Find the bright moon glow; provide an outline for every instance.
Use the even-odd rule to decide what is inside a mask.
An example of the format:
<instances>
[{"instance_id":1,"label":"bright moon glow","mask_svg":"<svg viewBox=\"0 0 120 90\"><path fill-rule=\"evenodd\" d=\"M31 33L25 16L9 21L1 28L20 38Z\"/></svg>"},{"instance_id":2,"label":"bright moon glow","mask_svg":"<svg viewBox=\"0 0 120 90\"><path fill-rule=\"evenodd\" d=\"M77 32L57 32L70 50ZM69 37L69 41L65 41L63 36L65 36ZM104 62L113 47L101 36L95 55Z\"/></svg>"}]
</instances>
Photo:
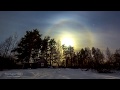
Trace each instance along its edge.
<instances>
[{"instance_id":1,"label":"bright moon glow","mask_svg":"<svg viewBox=\"0 0 120 90\"><path fill-rule=\"evenodd\" d=\"M62 46L64 44L66 46L74 46L74 42L72 38L63 38L61 41Z\"/></svg>"}]
</instances>

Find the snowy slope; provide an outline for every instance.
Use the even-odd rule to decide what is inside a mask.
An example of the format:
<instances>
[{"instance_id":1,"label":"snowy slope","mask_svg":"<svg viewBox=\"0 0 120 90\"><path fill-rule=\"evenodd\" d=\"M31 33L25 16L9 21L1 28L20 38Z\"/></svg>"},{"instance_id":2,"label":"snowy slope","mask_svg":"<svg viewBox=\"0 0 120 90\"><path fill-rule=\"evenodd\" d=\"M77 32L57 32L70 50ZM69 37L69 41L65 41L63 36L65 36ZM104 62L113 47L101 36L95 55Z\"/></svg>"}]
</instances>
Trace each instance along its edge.
<instances>
[{"instance_id":1,"label":"snowy slope","mask_svg":"<svg viewBox=\"0 0 120 90\"><path fill-rule=\"evenodd\" d=\"M68 68L64 69L63 68L61 69L54 69L50 68L52 69L48 68L50 69L46 68L41 68L39 69L31 69L17 70L1 71L0 72L0 79L120 79L120 74L119 72L115 73L99 73L91 71L83 71L80 69L66 69Z\"/></svg>"}]
</instances>

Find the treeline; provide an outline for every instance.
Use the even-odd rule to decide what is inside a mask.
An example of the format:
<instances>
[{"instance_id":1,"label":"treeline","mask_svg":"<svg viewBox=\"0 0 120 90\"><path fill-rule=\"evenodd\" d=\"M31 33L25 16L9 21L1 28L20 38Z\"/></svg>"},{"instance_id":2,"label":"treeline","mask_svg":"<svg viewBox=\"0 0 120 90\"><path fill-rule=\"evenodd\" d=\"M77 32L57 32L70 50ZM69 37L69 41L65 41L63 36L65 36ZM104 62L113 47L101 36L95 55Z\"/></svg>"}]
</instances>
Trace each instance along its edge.
<instances>
[{"instance_id":1,"label":"treeline","mask_svg":"<svg viewBox=\"0 0 120 90\"><path fill-rule=\"evenodd\" d=\"M116 50L115 53L111 53L111 52L108 47L106 50L106 54L103 54L101 50L98 48L93 47L90 49L89 47L83 48L77 52L75 52L74 47L68 46L70 47L64 46L66 45L61 45L60 41L57 41L49 36L47 36L43 37L39 32L37 29L34 29L30 31L26 31L26 34L19 40L17 40L17 36L16 34L8 38L3 42L1 42L0 47L0 70L9 69L16 69L21 68L19 69L26 68L38 68L38 64L41 63L39 62L46 63L46 67L71 68L80 68L86 70L87 70L91 69L96 70L99 72L109 72L112 70L120 70L120 49Z\"/></svg>"},{"instance_id":2,"label":"treeline","mask_svg":"<svg viewBox=\"0 0 120 90\"><path fill-rule=\"evenodd\" d=\"M108 47L106 50L106 54L102 54L104 53L98 48L92 47L92 49L88 48L90 47L83 48L76 53L74 52L74 48L70 46L71 47L67 47L63 46L64 48L63 47L64 53L64 60L62 64L62 66L70 68L80 68L84 70L90 70L88 69L97 70L99 72L111 72L111 70L120 70L120 49L116 50L115 53L112 54L109 49Z\"/></svg>"},{"instance_id":3,"label":"treeline","mask_svg":"<svg viewBox=\"0 0 120 90\"><path fill-rule=\"evenodd\" d=\"M46 63L48 64L44 66L47 67L49 67L53 65L54 63L58 65L56 66L60 66L61 55L61 48L60 41L57 42L49 36L42 37L42 36L37 29L33 29L35 30L27 31L26 30L26 34L19 40L17 40L17 36L16 34L8 38L3 42L1 42L0 47L0 68L1 70L5 69L9 69L26 68L37 68L37 64L41 61L44 63L48 62ZM10 66L11 68L7 67Z\"/></svg>"}]
</instances>

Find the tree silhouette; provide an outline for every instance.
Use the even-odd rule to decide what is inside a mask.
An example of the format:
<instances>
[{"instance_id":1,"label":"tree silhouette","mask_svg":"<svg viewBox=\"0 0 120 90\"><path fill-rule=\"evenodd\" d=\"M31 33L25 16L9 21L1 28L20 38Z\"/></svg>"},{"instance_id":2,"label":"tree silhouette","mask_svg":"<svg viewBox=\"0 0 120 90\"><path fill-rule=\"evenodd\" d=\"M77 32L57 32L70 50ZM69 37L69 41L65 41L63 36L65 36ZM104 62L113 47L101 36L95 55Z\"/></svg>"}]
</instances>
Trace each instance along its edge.
<instances>
[{"instance_id":1,"label":"tree silhouette","mask_svg":"<svg viewBox=\"0 0 120 90\"><path fill-rule=\"evenodd\" d=\"M59 39L56 43L56 63L58 64L58 68L62 62L61 63L62 59L62 55L63 56L62 52L62 48L60 40Z\"/></svg>"},{"instance_id":2,"label":"tree silhouette","mask_svg":"<svg viewBox=\"0 0 120 90\"><path fill-rule=\"evenodd\" d=\"M11 35L13 36L9 36L6 40L5 38L5 41L0 43L0 67L1 71L3 69L10 69L15 68L15 63L14 62L15 58L14 60L12 53L11 55L11 50L15 47L16 43L15 43L17 40L17 36L15 35Z\"/></svg>"},{"instance_id":3,"label":"tree silhouette","mask_svg":"<svg viewBox=\"0 0 120 90\"><path fill-rule=\"evenodd\" d=\"M12 49L12 52L17 52L16 55L17 53L16 57L17 55L18 60L22 62L23 63L27 62L28 64L30 62L30 58L32 57L35 58L35 56L38 56L39 51L41 48L41 34L38 33L40 32L36 29L33 29L33 31L26 31L26 35L25 36L21 38L20 42L18 44L17 49L16 47L13 51Z\"/></svg>"},{"instance_id":4,"label":"tree silhouette","mask_svg":"<svg viewBox=\"0 0 120 90\"><path fill-rule=\"evenodd\" d=\"M93 60L94 64L94 70L95 68L98 72L102 72L104 68L103 69L104 59L104 55L101 51L100 49L96 48L93 47L92 50L93 58L94 62Z\"/></svg>"},{"instance_id":5,"label":"tree silhouette","mask_svg":"<svg viewBox=\"0 0 120 90\"><path fill-rule=\"evenodd\" d=\"M48 50L49 52L49 43L50 37L49 36L45 36L43 40L42 41L41 53L41 57L47 61L49 60L47 60L49 56Z\"/></svg>"},{"instance_id":6,"label":"tree silhouette","mask_svg":"<svg viewBox=\"0 0 120 90\"><path fill-rule=\"evenodd\" d=\"M87 70L91 68L92 66L92 58L91 51L89 47L86 47L85 50L85 54L84 67L88 69Z\"/></svg>"},{"instance_id":7,"label":"tree silhouette","mask_svg":"<svg viewBox=\"0 0 120 90\"><path fill-rule=\"evenodd\" d=\"M74 48L72 46L68 46L68 53L70 60L70 67L74 66L73 65L73 61L74 53Z\"/></svg>"},{"instance_id":8,"label":"tree silhouette","mask_svg":"<svg viewBox=\"0 0 120 90\"><path fill-rule=\"evenodd\" d=\"M67 47L68 46L62 45L63 53L63 61L65 62L63 62L66 68L67 66L68 68L68 58L67 60L68 56Z\"/></svg>"},{"instance_id":9,"label":"tree silhouette","mask_svg":"<svg viewBox=\"0 0 120 90\"><path fill-rule=\"evenodd\" d=\"M115 51L114 58L115 56L115 61L114 65L117 70L119 70L120 68L120 49L118 49Z\"/></svg>"},{"instance_id":10,"label":"tree silhouette","mask_svg":"<svg viewBox=\"0 0 120 90\"><path fill-rule=\"evenodd\" d=\"M99 72L108 72L113 69L115 69L120 70L120 49L118 49L114 52L116 53L111 53L111 52L107 46L106 52L105 54L98 48L92 47L92 49L91 49L88 47L82 48L77 52L74 51L74 47L70 46L61 45L61 43L60 41L56 42L57 41L53 38L50 38L50 36L45 36L42 40L41 36L43 35L38 33L40 32L36 29L34 29L30 31L26 31L26 34L21 38L19 42L17 40L17 36L16 34L7 38L5 41L0 43L0 67L1 71L3 69L18 68L17 64L19 61L24 68L25 64L25 63L29 65L31 63L35 64L37 68L37 62L38 64L40 60L43 61L47 62L50 66L54 66L55 64L62 67L71 68L79 68L88 70L91 69L97 70ZM105 57L106 54L106 59ZM12 58L15 57L17 58Z\"/></svg>"},{"instance_id":11,"label":"tree silhouette","mask_svg":"<svg viewBox=\"0 0 120 90\"><path fill-rule=\"evenodd\" d=\"M12 43L13 37L11 36L9 37L8 37L5 41L0 44L0 52L3 57L6 57L10 55L11 51Z\"/></svg>"},{"instance_id":12,"label":"tree silhouette","mask_svg":"<svg viewBox=\"0 0 120 90\"><path fill-rule=\"evenodd\" d=\"M66 62L66 67L72 67L73 66L73 62L74 52L74 47L70 46L66 47L68 46L62 45L63 52L64 58L64 59Z\"/></svg>"},{"instance_id":13,"label":"tree silhouette","mask_svg":"<svg viewBox=\"0 0 120 90\"><path fill-rule=\"evenodd\" d=\"M83 68L84 68L84 64L85 56L85 50L82 48L80 51L80 67Z\"/></svg>"},{"instance_id":14,"label":"tree silhouette","mask_svg":"<svg viewBox=\"0 0 120 90\"><path fill-rule=\"evenodd\" d=\"M114 53L113 55L107 46L106 53L106 60L107 60L105 64L106 64L106 68L113 69L115 60L114 55Z\"/></svg>"},{"instance_id":15,"label":"tree silhouette","mask_svg":"<svg viewBox=\"0 0 120 90\"><path fill-rule=\"evenodd\" d=\"M81 68L79 67L81 67L80 63L81 65L80 55L81 55L80 51L76 53L76 57L78 64L77 62L77 67Z\"/></svg>"},{"instance_id":16,"label":"tree silhouette","mask_svg":"<svg viewBox=\"0 0 120 90\"><path fill-rule=\"evenodd\" d=\"M49 50L50 54L49 52L50 56L50 66L52 66L53 60L55 60L56 47L56 41L54 39L50 39L49 44Z\"/></svg>"}]
</instances>

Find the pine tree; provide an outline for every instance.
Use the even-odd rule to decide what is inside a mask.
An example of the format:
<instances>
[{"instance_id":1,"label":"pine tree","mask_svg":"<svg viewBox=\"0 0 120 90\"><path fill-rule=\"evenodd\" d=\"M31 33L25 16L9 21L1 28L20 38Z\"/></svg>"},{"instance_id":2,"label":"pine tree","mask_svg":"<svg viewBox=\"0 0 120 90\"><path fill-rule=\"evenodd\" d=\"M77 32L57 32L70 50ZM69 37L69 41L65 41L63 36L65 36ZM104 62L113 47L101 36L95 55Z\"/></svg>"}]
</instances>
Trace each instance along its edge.
<instances>
[{"instance_id":1,"label":"pine tree","mask_svg":"<svg viewBox=\"0 0 120 90\"><path fill-rule=\"evenodd\" d=\"M19 62L20 60L23 64L25 62L29 63L30 62L30 58L32 57L35 63L35 57L37 57L40 49L41 49L41 41L42 43L41 37L42 35L38 33L40 32L36 29L31 30L33 31L26 31L26 35L23 37L21 39L16 48L13 49L12 52L16 52L16 55L18 59Z\"/></svg>"}]
</instances>

